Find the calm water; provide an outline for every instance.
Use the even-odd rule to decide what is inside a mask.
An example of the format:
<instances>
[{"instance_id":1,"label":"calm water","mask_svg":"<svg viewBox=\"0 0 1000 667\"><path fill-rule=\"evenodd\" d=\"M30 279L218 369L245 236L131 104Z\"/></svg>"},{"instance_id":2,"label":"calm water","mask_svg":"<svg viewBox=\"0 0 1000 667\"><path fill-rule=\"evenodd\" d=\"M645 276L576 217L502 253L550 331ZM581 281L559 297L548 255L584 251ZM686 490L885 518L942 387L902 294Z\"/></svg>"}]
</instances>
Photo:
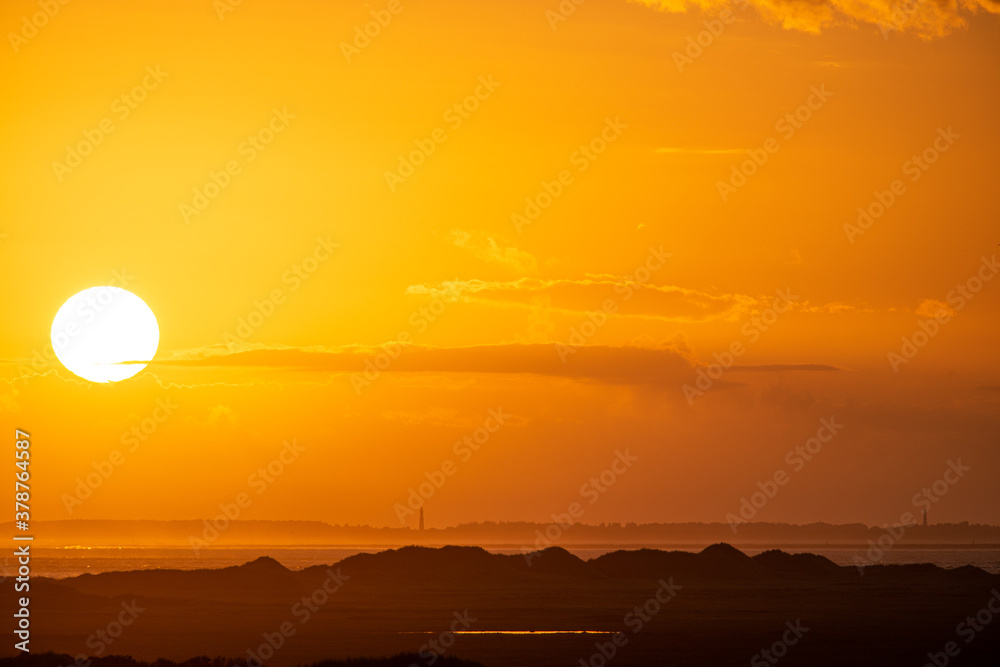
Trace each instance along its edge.
<instances>
[{"instance_id":1,"label":"calm water","mask_svg":"<svg viewBox=\"0 0 1000 667\"><path fill-rule=\"evenodd\" d=\"M388 546L359 546L355 547L287 547L217 548L203 549L197 558L190 548L95 547L41 548L33 549L32 575L61 578L87 573L144 569L187 569L218 568L242 564L264 555L270 556L293 570L321 564L331 564L357 553L370 553L392 548ZM915 548L898 546L886 553L880 562L884 564L915 563L933 563L946 568L972 565L1000 575L1000 549L993 547L927 547ZM806 552L820 554L841 565L853 565L855 556L866 560L865 548L797 547L782 546L782 550L791 553ZM580 547L567 545L568 550L585 560L622 548L635 549L637 545ZM654 548L669 550L699 551L702 547L666 545L650 545ZM490 552L512 554L523 553L519 547L487 547ZM14 572L14 559L8 555L0 568L6 577ZM751 556L765 549L748 547L740 549Z\"/></svg>"}]
</instances>

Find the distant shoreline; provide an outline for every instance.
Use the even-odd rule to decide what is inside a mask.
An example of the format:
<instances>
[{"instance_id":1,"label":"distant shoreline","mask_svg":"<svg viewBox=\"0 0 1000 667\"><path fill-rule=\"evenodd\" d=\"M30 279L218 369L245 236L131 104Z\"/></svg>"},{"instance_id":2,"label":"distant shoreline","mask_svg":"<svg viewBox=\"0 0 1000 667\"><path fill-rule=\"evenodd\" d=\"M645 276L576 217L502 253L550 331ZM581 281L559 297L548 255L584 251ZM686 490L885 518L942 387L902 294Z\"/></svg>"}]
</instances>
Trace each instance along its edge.
<instances>
[{"instance_id":1,"label":"distant shoreline","mask_svg":"<svg viewBox=\"0 0 1000 667\"><path fill-rule=\"evenodd\" d=\"M315 543L311 544L275 543L229 543L205 547L205 551L264 548L297 549L389 549L416 545L412 542L366 544L348 543ZM648 543L605 542L597 543L580 543L562 539L560 546L582 549L602 549L610 547L621 549L652 549L661 550L664 546L683 551L703 549L711 543L680 543L670 542ZM728 541L733 546L757 549L863 549L870 545L862 543L811 543L777 542L765 543ZM52 545L42 544L36 549L78 550L103 549L190 549L189 545L176 543L127 544ZM970 550L980 549L987 550L1000 549L1000 543L964 543L934 542L928 543L897 544L894 549L902 550L943 549ZM418 545L434 548L448 546L477 546L488 550L497 549L514 550L523 546L515 542L497 543L470 543L422 541Z\"/></svg>"},{"instance_id":2,"label":"distant shoreline","mask_svg":"<svg viewBox=\"0 0 1000 667\"><path fill-rule=\"evenodd\" d=\"M862 548L890 542L897 549L939 548L984 549L1000 547L1000 526L977 524L883 525L810 523L803 525L759 522L743 524L735 528L723 522L707 523L546 524L523 522L484 522L421 530L410 527L385 527L334 525L318 521L230 520L222 516L213 519L158 521L132 520L75 520L35 521L32 525L35 548L85 547L96 548L141 547L194 548L196 552L225 548L384 548L407 545L472 545L503 549L537 550L556 545L577 548L661 548L694 549L721 542L751 548ZM13 533L13 524L5 523L4 528Z\"/></svg>"}]
</instances>

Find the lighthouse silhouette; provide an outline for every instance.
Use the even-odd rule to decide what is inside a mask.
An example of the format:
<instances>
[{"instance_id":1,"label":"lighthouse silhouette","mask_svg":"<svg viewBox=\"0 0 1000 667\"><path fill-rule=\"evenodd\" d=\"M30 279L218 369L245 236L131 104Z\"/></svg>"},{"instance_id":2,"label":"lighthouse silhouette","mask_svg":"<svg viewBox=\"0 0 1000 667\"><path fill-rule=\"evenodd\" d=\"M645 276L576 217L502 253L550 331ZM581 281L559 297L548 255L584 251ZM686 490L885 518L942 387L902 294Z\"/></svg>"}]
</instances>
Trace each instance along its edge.
<instances>
[{"instance_id":1,"label":"lighthouse silhouette","mask_svg":"<svg viewBox=\"0 0 1000 667\"><path fill-rule=\"evenodd\" d=\"M422 531L424 530L424 512L423 508L421 508L419 514L419 530ZM925 523L926 521L926 511L925 513Z\"/></svg>"}]
</instances>

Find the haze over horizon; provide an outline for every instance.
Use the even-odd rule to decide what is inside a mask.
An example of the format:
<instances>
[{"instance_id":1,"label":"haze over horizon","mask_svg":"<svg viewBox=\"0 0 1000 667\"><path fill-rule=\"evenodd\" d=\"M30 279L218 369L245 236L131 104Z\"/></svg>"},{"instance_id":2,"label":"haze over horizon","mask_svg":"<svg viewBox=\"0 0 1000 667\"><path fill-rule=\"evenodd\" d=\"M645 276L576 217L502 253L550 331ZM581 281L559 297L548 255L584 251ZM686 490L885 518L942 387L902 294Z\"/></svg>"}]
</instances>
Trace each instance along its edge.
<instances>
[{"instance_id":1,"label":"haze over horizon","mask_svg":"<svg viewBox=\"0 0 1000 667\"><path fill-rule=\"evenodd\" d=\"M664 665L996 667L1000 649L1000 189L996 185L1000 147L1000 0L5 0L0 3L1 54L0 269L5 298L0 340L0 414L14 466L0 592L9 628L0 667L636 667Z\"/></svg>"},{"instance_id":2,"label":"haze over horizon","mask_svg":"<svg viewBox=\"0 0 1000 667\"><path fill-rule=\"evenodd\" d=\"M557 20L558 2L407 2L366 44L356 34L383 7L351 3L222 3L180 0L166 4L69 3L29 37L11 41L0 75L11 101L0 113L9 138L0 174L0 253L9 325L0 329L0 407L5 421L32 432L32 519L204 519L244 497L240 518L317 520L341 524L415 525L416 516L398 510L422 484L436 526L489 519L546 522L579 504L581 522L723 522L758 492L767 495L754 521L885 524L928 507L932 522L1000 523L1000 383L996 160L1000 73L996 2L918 3L901 15L897 3L747 3L590 2ZM131 290L155 314L159 348L136 377L100 385L78 378L52 355L53 317L71 295L102 284ZM15 0L0 8L0 22L17 36L38 3ZM719 33L695 50L689 45L707 26Z\"/></svg>"}]
</instances>

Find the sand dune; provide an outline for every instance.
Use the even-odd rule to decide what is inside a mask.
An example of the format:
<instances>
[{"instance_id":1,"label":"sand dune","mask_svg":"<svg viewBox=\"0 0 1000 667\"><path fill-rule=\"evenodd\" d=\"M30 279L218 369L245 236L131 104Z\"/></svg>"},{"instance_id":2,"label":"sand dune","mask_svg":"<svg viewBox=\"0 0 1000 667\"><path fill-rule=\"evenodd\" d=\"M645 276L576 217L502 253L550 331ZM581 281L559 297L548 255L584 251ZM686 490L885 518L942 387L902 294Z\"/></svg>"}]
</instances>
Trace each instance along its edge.
<instances>
[{"instance_id":1,"label":"sand dune","mask_svg":"<svg viewBox=\"0 0 1000 667\"><path fill-rule=\"evenodd\" d=\"M745 664L783 637L796 622L810 628L783 657L782 664L837 665L924 664L928 652L939 651L949 641L963 642L959 664L996 664L977 660L1000 654L1000 623L986 626L968 645L956 633L956 625L983 608L1000 587L1000 577L970 567L948 570L932 565L872 566L863 570L838 566L820 556L770 551L751 557L728 545L718 544L697 553L650 550L617 551L586 562L558 547L529 556L492 554L478 547L410 547L349 557L338 563L293 571L266 556L240 566L213 570L154 570L106 573L32 582L33 649L78 654L125 654L149 661L161 657L182 661L198 655L238 656L267 655L269 664L284 665L351 656L425 652L418 664L430 665L435 655L457 656L490 665L576 665L613 646L615 665L657 664L658 656L670 656L669 664ZM125 608L141 609L127 626L115 627ZM434 652L429 642L447 641L447 650ZM605 634L539 634L587 630ZM500 631L533 631L537 634L488 634ZM667 584L676 589L672 597L662 594ZM614 632L626 643L615 647Z\"/></svg>"}]
</instances>

